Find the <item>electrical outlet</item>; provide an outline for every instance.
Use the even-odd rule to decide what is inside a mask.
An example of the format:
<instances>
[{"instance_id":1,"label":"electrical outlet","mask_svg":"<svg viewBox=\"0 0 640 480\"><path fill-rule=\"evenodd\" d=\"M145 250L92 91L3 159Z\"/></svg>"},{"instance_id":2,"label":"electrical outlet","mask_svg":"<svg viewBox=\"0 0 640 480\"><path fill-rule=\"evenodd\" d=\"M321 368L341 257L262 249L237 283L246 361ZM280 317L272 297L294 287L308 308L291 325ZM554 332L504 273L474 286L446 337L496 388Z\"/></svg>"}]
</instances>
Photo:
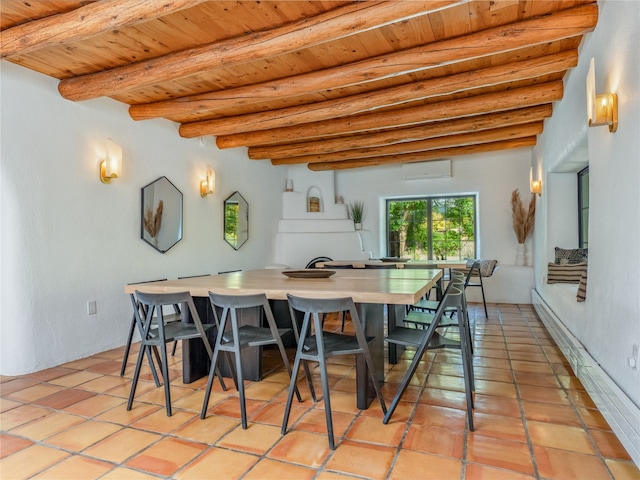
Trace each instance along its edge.
<instances>
[{"instance_id":1,"label":"electrical outlet","mask_svg":"<svg viewBox=\"0 0 640 480\"><path fill-rule=\"evenodd\" d=\"M87 304L87 314L90 315L95 315L97 312L97 308L96 301L89 301Z\"/></svg>"},{"instance_id":2,"label":"electrical outlet","mask_svg":"<svg viewBox=\"0 0 640 480\"><path fill-rule=\"evenodd\" d=\"M633 369L636 370L638 369L639 355L639 346L635 343L632 347L632 354L629 358L628 361L629 366Z\"/></svg>"}]
</instances>

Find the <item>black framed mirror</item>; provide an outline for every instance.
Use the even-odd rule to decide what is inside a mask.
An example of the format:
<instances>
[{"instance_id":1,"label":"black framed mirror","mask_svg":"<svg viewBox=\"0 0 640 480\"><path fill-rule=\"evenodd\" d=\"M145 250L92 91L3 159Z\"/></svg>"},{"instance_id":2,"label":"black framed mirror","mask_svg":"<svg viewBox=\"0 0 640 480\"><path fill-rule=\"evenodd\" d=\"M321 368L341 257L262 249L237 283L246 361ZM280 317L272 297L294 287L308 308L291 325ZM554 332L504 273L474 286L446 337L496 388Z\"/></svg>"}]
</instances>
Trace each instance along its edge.
<instances>
[{"instance_id":1,"label":"black framed mirror","mask_svg":"<svg viewBox=\"0 0 640 480\"><path fill-rule=\"evenodd\" d=\"M163 176L142 188L141 215L141 238L150 245L161 253L165 253L182 239L183 233L183 194L173 183Z\"/></svg>"},{"instance_id":2,"label":"black framed mirror","mask_svg":"<svg viewBox=\"0 0 640 480\"><path fill-rule=\"evenodd\" d=\"M248 203L237 190L224 201L224 240L237 251L248 239Z\"/></svg>"}]
</instances>

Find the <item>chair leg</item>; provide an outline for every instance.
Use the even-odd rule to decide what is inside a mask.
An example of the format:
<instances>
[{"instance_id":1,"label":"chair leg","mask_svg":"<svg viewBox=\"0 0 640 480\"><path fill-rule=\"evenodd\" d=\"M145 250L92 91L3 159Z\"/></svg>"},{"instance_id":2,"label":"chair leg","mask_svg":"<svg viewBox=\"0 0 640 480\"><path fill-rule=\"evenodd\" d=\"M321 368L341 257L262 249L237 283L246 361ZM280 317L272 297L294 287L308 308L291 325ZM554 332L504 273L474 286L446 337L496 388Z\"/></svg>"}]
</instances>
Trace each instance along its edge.
<instances>
[{"instance_id":1,"label":"chair leg","mask_svg":"<svg viewBox=\"0 0 640 480\"><path fill-rule=\"evenodd\" d=\"M242 428L247 430L247 421L246 408L245 395L243 375L241 359L239 342L237 338L235 340L235 358L236 364L237 386L240 401L241 415Z\"/></svg>"},{"instance_id":2,"label":"chair leg","mask_svg":"<svg viewBox=\"0 0 640 480\"><path fill-rule=\"evenodd\" d=\"M120 376L123 377L125 372L129 355L134 333L136 326L136 318L134 313L131 323L127 340L125 347L124 355L120 372Z\"/></svg>"},{"instance_id":3,"label":"chair leg","mask_svg":"<svg viewBox=\"0 0 640 480\"><path fill-rule=\"evenodd\" d=\"M293 397L294 391L297 387L296 388L297 381L297 377L300 365L301 360L298 354L296 354L292 370L291 375L289 390L283 418L283 423L281 429L281 434L285 435L287 431L289 417L292 404ZM298 345L298 350L302 349L302 344Z\"/></svg>"},{"instance_id":4,"label":"chair leg","mask_svg":"<svg viewBox=\"0 0 640 480\"><path fill-rule=\"evenodd\" d=\"M474 431L473 416L474 401L473 400L473 391L474 387L473 372L468 346L465 344L467 340L462 338L461 352L462 354L466 401L466 406L469 428L470 431Z\"/></svg>"},{"instance_id":5,"label":"chair leg","mask_svg":"<svg viewBox=\"0 0 640 480\"><path fill-rule=\"evenodd\" d=\"M383 424L388 424L388 423L396 408L401 398L404 393L417 369L421 358L426 351L427 342L423 342L418 348L410 365L409 369L405 374L399 387L383 419Z\"/></svg>"},{"instance_id":6,"label":"chair leg","mask_svg":"<svg viewBox=\"0 0 640 480\"><path fill-rule=\"evenodd\" d=\"M285 367L291 379L292 372L291 368L284 346L280 337L276 337L276 343L279 350ZM298 388L296 383L295 392L298 402L302 404L302 399Z\"/></svg>"},{"instance_id":7,"label":"chair leg","mask_svg":"<svg viewBox=\"0 0 640 480\"><path fill-rule=\"evenodd\" d=\"M488 313L486 303L484 292L484 290L482 287L483 306L484 304L485 317L488 318Z\"/></svg>"},{"instance_id":8,"label":"chair leg","mask_svg":"<svg viewBox=\"0 0 640 480\"><path fill-rule=\"evenodd\" d=\"M220 350L216 348L214 351L214 353L209 371L207 384L204 399L200 417L201 419L205 419L211 392L214 376L216 375L217 363Z\"/></svg>"},{"instance_id":9,"label":"chair leg","mask_svg":"<svg viewBox=\"0 0 640 480\"><path fill-rule=\"evenodd\" d=\"M330 400L329 389L328 376L326 368L326 362L324 358L320 358L320 371L324 405L327 428L327 432L330 450L335 450L335 443L333 430L331 406Z\"/></svg>"},{"instance_id":10,"label":"chair leg","mask_svg":"<svg viewBox=\"0 0 640 480\"><path fill-rule=\"evenodd\" d=\"M150 346L146 346L144 347L140 346L146 350L146 355L147 355L151 371L156 387L159 387L161 384L158 377L154 361L153 362L152 347ZM159 366L161 363L156 349L153 349L153 353L155 353Z\"/></svg>"},{"instance_id":11,"label":"chair leg","mask_svg":"<svg viewBox=\"0 0 640 480\"><path fill-rule=\"evenodd\" d=\"M171 401L170 394L170 379L168 365L168 361L166 345L161 346L162 365L162 369L161 367L164 383L164 388L166 407L167 417L172 415Z\"/></svg>"},{"instance_id":12,"label":"chair leg","mask_svg":"<svg viewBox=\"0 0 640 480\"><path fill-rule=\"evenodd\" d=\"M485 294L482 280L482 276L480 274L479 279L481 280L479 280L482 296L484 309L485 313L485 317L488 318L487 306L486 305Z\"/></svg>"},{"instance_id":13,"label":"chair leg","mask_svg":"<svg viewBox=\"0 0 640 480\"><path fill-rule=\"evenodd\" d=\"M172 351L171 355L174 356L175 356L176 351L178 342L176 339L173 344Z\"/></svg>"},{"instance_id":14,"label":"chair leg","mask_svg":"<svg viewBox=\"0 0 640 480\"><path fill-rule=\"evenodd\" d=\"M142 361L144 355L147 350L147 346L142 345L140 349L136 363L129 396L127 406L127 411L131 410L134 397L139 377L140 369L141 369Z\"/></svg>"}]
</instances>

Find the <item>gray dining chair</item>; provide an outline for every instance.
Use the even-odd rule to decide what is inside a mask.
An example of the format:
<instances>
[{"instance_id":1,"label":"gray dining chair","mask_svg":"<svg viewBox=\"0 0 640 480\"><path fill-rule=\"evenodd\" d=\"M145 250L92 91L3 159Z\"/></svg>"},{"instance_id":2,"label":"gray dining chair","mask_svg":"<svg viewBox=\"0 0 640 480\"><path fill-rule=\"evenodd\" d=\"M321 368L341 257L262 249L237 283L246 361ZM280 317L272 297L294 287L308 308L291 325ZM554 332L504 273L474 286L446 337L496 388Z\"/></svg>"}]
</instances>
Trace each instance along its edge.
<instances>
[{"instance_id":1,"label":"gray dining chair","mask_svg":"<svg viewBox=\"0 0 640 480\"><path fill-rule=\"evenodd\" d=\"M475 390L472 357L470 343L470 332L463 313L464 301L464 293L462 289L453 285L448 287L429 327L425 330L406 327L396 327L385 339L387 343L417 348L410 365L401 382L389 408L384 416L383 423L388 423L405 391L412 379L423 356L427 350L451 348L461 350L465 389L467 417L470 432L474 430L473 417L473 391ZM440 326L445 313L450 308L456 308L458 338L452 338L443 333L436 331Z\"/></svg>"},{"instance_id":2,"label":"gray dining chair","mask_svg":"<svg viewBox=\"0 0 640 480\"><path fill-rule=\"evenodd\" d=\"M143 308L137 301L134 294L130 294L130 298L133 310L127 340L125 344L125 349L121 366L120 375L122 378L126 371L127 366L134 335L136 330L139 326L139 324L136 320L136 315L135 311L138 309ZM148 348L149 361L153 377L157 386L161 386L154 366L153 358L151 357L152 351L156 358L159 365L160 363L160 359L156 349L152 349ZM180 320L180 315L179 308L176 304L174 307L174 314L172 317L166 316L166 321L173 321ZM158 279L140 282L135 282L128 285L132 285L146 283L152 283L166 280L166 278ZM146 317L146 312L142 311L142 315ZM140 326L139 333L142 334L142 330Z\"/></svg>"},{"instance_id":3,"label":"gray dining chair","mask_svg":"<svg viewBox=\"0 0 640 480\"><path fill-rule=\"evenodd\" d=\"M167 416L172 416L170 392L170 379L166 344L179 340L201 339L211 360L213 353L207 334L210 329L215 328L215 324L202 324L193 300L189 292L167 293L146 293L135 290L135 300L140 307L134 309L136 321L141 329L141 345L136 364L126 410L131 410L141 369L144 353L150 348L156 348L160 350L160 368L164 385L165 401ZM175 304L181 305L182 321L167 323L163 311L163 307ZM220 380L224 390L226 390L222 377L218 369L216 373ZM187 321L187 311L190 316L191 322Z\"/></svg>"},{"instance_id":4,"label":"gray dining chair","mask_svg":"<svg viewBox=\"0 0 640 480\"><path fill-rule=\"evenodd\" d=\"M209 298L212 307L217 328L216 341L200 418L205 419L211 392L215 369L217 368L221 351L233 355L233 361L228 361L233 374L233 378L240 397L241 416L242 428L247 429L247 419L243 372L242 365L242 350L248 347L260 347L268 345L276 345L280 352L283 364L291 377L291 367L283 344L282 337L291 333L291 328L278 328L267 298L265 294L243 295L223 295L209 292ZM257 308L261 308L267 323L266 327L250 325L239 325L238 318L238 311L245 309ZM296 387L297 401L302 402L300 394ZM218 309L222 310L221 316L218 315ZM297 332L293 332L297 340Z\"/></svg>"},{"instance_id":5,"label":"gray dining chair","mask_svg":"<svg viewBox=\"0 0 640 480\"><path fill-rule=\"evenodd\" d=\"M327 429L328 440L330 449L335 449L335 445L327 368L327 359L333 356L346 355L358 355L364 357L368 372L383 412L386 413L386 405L382 395L380 386L375 376L374 364L370 353L368 345L375 337L366 337L352 298L315 299L299 297L287 294L293 327L298 330L298 316L302 315L302 324L299 329L299 338L282 426L282 435L286 434L293 396L297 383L297 374L302 363L313 401L318 402L307 363L309 361L317 362L320 373ZM349 311L355 331L355 336L323 331L321 318L323 314L338 311Z\"/></svg>"}]
</instances>

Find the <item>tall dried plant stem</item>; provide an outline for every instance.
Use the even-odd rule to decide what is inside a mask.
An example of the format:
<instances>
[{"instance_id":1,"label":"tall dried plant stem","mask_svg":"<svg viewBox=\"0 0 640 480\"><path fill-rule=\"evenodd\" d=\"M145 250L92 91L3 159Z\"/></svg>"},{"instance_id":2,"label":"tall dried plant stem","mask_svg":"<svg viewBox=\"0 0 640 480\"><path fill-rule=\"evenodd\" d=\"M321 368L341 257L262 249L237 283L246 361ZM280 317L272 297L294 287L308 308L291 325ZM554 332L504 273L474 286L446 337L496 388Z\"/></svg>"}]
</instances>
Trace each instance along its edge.
<instances>
[{"instance_id":1,"label":"tall dried plant stem","mask_svg":"<svg viewBox=\"0 0 640 480\"><path fill-rule=\"evenodd\" d=\"M517 237L518 243L524 243L531 233L534 226L536 202L535 195L532 194L531 199L529 203L528 210L525 209L518 190L517 189L512 192L511 199L513 229Z\"/></svg>"},{"instance_id":2,"label":"tall dried plant stem","mask_svg":"<svg viewBox=\"0 0 640 480\"><path fill-rule=\"evenodd\" d=\"M151 238L155 238L159 232L161 225L163 210L163 202L164 201L160 200L157 206L155 214L151 212L153 211L148 206L145 210L144 219L144 228L150 236Z\"/></svg>"}]
</instances>

